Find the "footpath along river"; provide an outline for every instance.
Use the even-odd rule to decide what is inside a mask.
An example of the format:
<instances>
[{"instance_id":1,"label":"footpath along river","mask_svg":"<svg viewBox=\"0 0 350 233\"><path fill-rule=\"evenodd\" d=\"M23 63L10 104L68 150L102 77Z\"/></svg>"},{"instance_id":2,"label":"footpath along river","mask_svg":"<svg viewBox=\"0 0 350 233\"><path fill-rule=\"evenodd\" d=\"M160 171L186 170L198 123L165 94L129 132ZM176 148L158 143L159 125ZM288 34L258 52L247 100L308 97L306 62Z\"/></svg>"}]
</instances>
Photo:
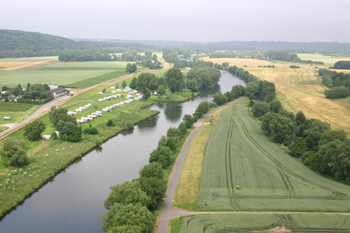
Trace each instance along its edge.
<instances>
[{"instance_id":1,"label":"footpath along river","mask_svg":"<svg viewBox=\"0 0 350 233\"><path fill-rule=\"evenodd\" d=\"M222 76L218 85L201 91L200 95L183 103L160 103L153 105L150 109L159 110L160 114L141 122L131 131L124 132L110 139L98 148L92 151L58 175L14 210L3 218L0 224L0 233L17 233L21 232L32 233L50 233L75 232L94 233L101 232L102 216L106 211L103 204L110 192L109 187L129 181L139 177L138 171L148 163L149 155L156 147L161 135L166 135L167 129L171 127L177 127L181 122L184 114L193 114L200 101L212 101L214 94L220 91L223 93L231 90L232 86L237 85L245 86L244 82L225 71L221 71Z\"/></svg>"}]
</instances>

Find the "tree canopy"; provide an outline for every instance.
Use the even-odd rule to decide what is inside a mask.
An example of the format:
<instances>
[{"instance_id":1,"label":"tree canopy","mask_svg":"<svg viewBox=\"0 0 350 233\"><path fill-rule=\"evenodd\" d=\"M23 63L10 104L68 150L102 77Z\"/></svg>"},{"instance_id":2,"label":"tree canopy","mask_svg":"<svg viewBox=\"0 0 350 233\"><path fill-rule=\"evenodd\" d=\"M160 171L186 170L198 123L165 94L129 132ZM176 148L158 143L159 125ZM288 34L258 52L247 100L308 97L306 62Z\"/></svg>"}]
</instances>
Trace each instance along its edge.
<instances>
[{"instance_id":1,"label":"tree canopy","mask_svg":"<svg viewBox=\"0 0 350 233\"><path fill-rule=\"evenodd\" d=\"M183 88L185 83L183 74L181 73L180 69L176 68L172 68L168 70L164 75L167 87L169 87L170 91L173 93L182 91Z\"/></svg>"},{"instance_id":2,"label":"tree canopy","mask_svg":"<svg viewBox=\"0 0 350 233\"><path fill-rule=\"evenodd\" d=\"M16 166L27 163L27 154L26 150L28 149L27 142L27 141L21 139L7 138L5 139L4 139L2 148L0 150L0 155L2 162L5 166L7 166L11 165Z\"/></svg>"}]
</instances>

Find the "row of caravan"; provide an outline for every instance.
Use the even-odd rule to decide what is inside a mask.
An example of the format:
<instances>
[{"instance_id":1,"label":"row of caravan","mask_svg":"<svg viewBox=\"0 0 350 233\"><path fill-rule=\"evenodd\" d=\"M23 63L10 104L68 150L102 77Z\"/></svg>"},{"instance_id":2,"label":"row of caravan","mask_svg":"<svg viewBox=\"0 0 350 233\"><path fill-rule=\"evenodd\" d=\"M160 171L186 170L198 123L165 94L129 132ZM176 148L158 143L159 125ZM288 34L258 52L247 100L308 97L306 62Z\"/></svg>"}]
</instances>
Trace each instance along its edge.
<instances>
[{"instance_id":1,"label":"row of caravan","mask_svg":"<svg viewBox=\"0 0 350 233\"><path fill-rule=\"evenodd\" d=\"M89 103L85 105L76 109L75 108L75 112L71 111L68 111L67 114L70 115L77 115L77 114L82 112L86 110L86 109L91 107L91 103Z\"/></svg>"},{"instance_id":2,"label":"row of caravan","mask_svg":"<svg viewBox=\"0 0 350 233\"><path fill-rule=\"evenodd\" d=\"M97 101L102 102L114 99L121 98L121 94L116 94L118 95L114 95L107 97L102 98L104 99L100 99Z\"/></svg>"},{"instance_id":3,"label":"row of caravan","mask_svg":"<svg viewBox=\"0 0 350 233\"><path fill-rule=\"evenodd\" d=\"M92 113L86 117L81 117L80 121L79 119L76 120L77 124L84 123L94 119L97 117L99 117L103 115L102 111L97 111L93 113Z\"/></svg>"}]
</instances>

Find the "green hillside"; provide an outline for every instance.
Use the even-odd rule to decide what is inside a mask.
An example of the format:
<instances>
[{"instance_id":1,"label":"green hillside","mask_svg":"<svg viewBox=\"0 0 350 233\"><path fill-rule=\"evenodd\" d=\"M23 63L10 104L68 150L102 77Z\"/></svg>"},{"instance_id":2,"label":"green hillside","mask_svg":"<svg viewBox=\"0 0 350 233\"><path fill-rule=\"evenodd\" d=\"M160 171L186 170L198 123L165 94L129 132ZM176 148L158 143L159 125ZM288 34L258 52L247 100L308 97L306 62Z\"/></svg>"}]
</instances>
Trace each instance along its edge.
<instances>
[{"instance_id":1,"label":"green hillside","mask_svg":"<svg viewBox=\"0 0 350 233\"><path fill-rule=\"evenodd\" d=\"M137 43L115 43L109 42L87 41L75 41L62 37L45 34L34 32L29 32L14 30L4 30L0 29L0 58L21 57L48 56L55 56L67 53L92 53L96 52L109 53L121 53L130 50L135 50L141 52L148 50L157 51L161 51L161 47L152 45L148 45Z\"/></svg>"}]
</instances>

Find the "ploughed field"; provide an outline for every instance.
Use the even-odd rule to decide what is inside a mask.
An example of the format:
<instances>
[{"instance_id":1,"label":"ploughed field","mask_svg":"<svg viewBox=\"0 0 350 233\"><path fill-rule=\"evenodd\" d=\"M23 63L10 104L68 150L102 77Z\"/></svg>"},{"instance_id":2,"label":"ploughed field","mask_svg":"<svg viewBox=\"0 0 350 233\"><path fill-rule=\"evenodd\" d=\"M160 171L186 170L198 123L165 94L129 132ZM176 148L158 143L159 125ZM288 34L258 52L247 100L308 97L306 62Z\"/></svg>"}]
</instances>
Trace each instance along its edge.
<instances>
[{"instance_id":1,"label":"ploughed field","mask_svg":"<svg viewBox=\"0 0 350 233\"><path fill-rule=\"evenodd\" d=\"M307 168L299 161L289 155L267 137L263 133L255 119L250 116L247 106L238 105L221 113L221 117L209 138L206 149L199 195L199 205L200 209L217 210L247 210L310 211L350 211L350 187L341 183L330 180L319 175Z\"/></svg>"}]
</instances>

